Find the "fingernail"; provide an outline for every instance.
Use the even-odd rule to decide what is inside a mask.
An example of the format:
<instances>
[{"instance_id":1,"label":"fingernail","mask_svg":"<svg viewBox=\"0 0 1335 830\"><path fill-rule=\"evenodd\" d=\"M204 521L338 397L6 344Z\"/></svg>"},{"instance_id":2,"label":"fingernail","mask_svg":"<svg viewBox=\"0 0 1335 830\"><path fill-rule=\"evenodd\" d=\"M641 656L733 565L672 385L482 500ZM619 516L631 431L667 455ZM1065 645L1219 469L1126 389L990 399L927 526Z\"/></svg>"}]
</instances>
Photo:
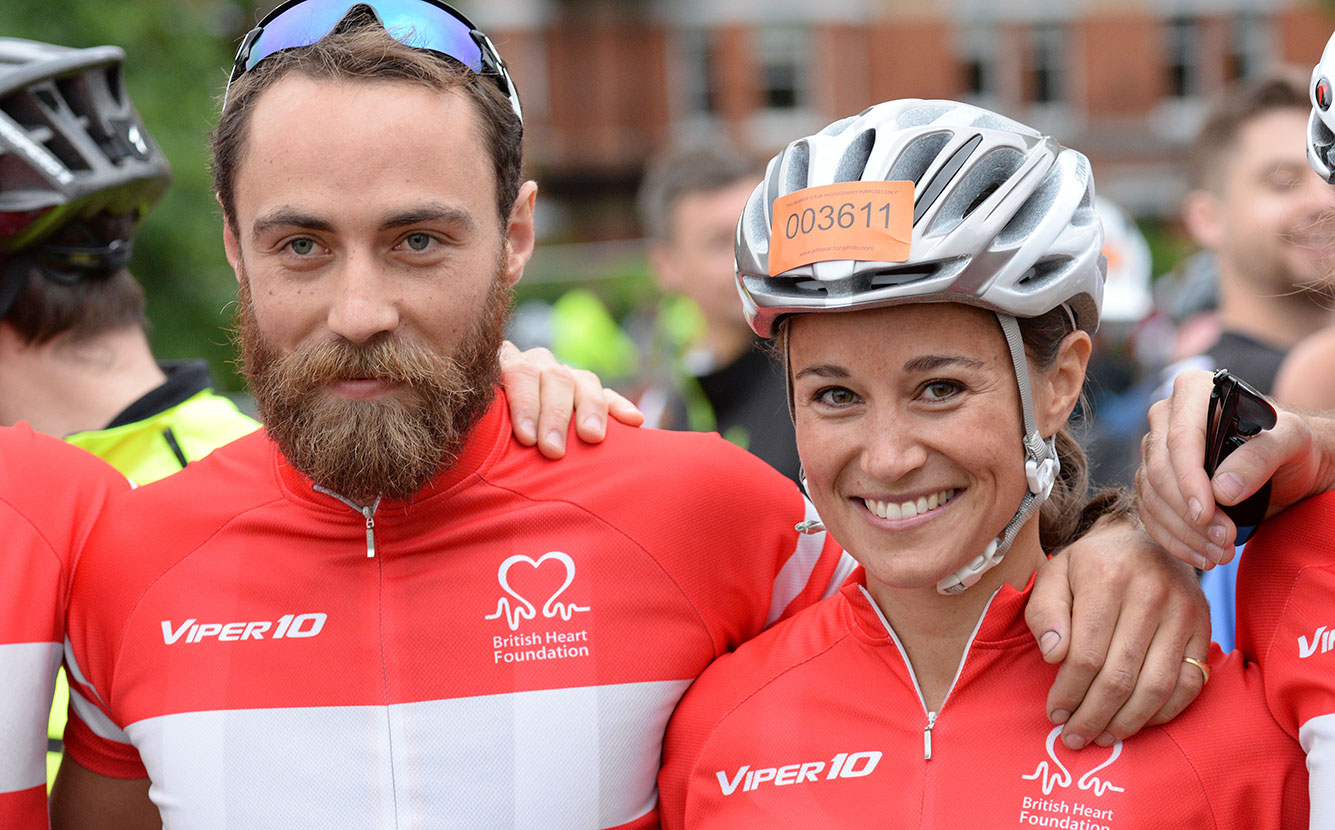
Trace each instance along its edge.
<instances>
[{"instance_id":1,"label":"fingernail","mask_svg":"<svg viewBox=\"0 0 1335 830\"><path fill-rule=\"evenodd\" d=\"M1054 631L1048 631L1041 637L1039 642L1041 651L1044 655L1048 653L1059 644L1061 637Z\"/></svg>"},{"instance_id":2,"label":"fingernail","mask_svg":"<svg viewBox=\"0 0 1335 830\"><path fill-rule=\"evenodd\" d=\"M1243 483L1241 477L1235 473L1229 472L1217 476L1214 481L1217 491L1228 500L1231 501L1241 496Z\"/></svg>"},{"instance_id":3,"label":"fingernail","mask_svg":"<svg viewBox=\"0 0 1335 830\"><path fill-rule=\"evenodd\" d=\"M1193 551L1190 555L1193 566L1197 569L1203 571L1210 570L1215 564L1199 553Z\"/></svg>"},{"instance_id":4,"label":"fingernail","mask_svg":"<svg viewBox=\"0 0 1335 830\"><path fill-rule=\"evenodd\" d=\"M1063 736L1063 742L1069 749L1076 750L1082 749L1086 743L1084 738L1078 735L1071 733Z\"/></svg>"},{"instance_id":5,"label":"fingernail","mask_svg":"<svg viewBox=\"0 0 1335 830\"><path fill-rule=\"evenodd\" d=\"M1068 710L1055 710L1050 717L1051 722L1055 724L1064 724L1069 718L1071 714Z\"/></svg>"},{"instance_id":6,"label":"fingernail","mask_svg":"<svg viewBox=\"0 0 1335 830\"><path fill-rule=\"evenodd\" d=\"M1213 563L1217 564L1223 560L1225 553L1224 549L1212 543L1207 543L1205 547L1206 554Z\"/></svg>"},{"instance_id":7,"label":"fingernail","mask_svg":"<svg viewBox=\"0 0 1335 830\"><path fill-rule=\"evenodd\" d=\"M584 419L583 424L588 431L599 432L603 429L603 424L601 419L595 416L590 416Z\"/></svg>"},{"instance_id":8,"label":"fingernail","mask_svg":"<svg viewBox=\"0 0 1335 830\"><path fill-rule=\"evenodd\" d=\"M1222 525L1216 524L1211 524L1207 530L1207 538L1216 545L1223 546L1225 539L1225 529Z\"/></svg>"},{"instance_id":9,"label":"fingernail","mask_svg":"<svg viewBox=\"0 0 1335 830\"><path fill-rule=\"evenodd\" d=\"M1107 732L1103 732L1095 741L1096 744L1102 747L1110 747L1116 742L1114 736Z\"/></svg>"},{"instance_id":10,"label":"fingernail","mask_svg":"<svg viewBox=\"0 0 1335 830\"><path fill-rule=\"evenodd\" d=\"M1203 509L1202 504L1194 497L1189 500L1188 506L1191 518L1194 522L1198 522Z\"/></svg>"},{"instance_id":11,"label":"fingernail","mask_svg":"<svg viewBox=\"0 0 1335 830\"><path fill-rule=\"evenodd\" d=\"M565 441L565 435L563 432L556 430L551 430L546 434L546 438L549 444L556 446L563 446Z\"/></svg>"},{"instance_id":12,"label":"fingernail","mask_svg":"<svg viewBox=\"0 0 1335 830\"><path fill-rule=\"evenodd\" d=\"M536 425L533 419L529 418L525 418L520 421L519 428L521 435L528 440L534 440L536 437Z\"/></svg>"}]
</instances>

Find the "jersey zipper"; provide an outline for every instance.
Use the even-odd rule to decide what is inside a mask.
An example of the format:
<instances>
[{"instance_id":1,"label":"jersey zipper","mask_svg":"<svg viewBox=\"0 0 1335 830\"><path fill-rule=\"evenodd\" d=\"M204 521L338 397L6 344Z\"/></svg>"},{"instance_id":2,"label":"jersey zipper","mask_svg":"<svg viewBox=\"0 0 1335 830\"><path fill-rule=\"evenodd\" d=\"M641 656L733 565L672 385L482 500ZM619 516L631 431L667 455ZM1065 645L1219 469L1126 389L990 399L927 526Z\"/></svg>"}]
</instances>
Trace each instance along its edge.
<instances>
[{"instance_id":1,"label":"jersey zipper","mask_svg":"<svg viewBox=\"0 0 1335 830\"><path fill-rule=\"evenodd\" d=\"M362 515L365 519L367 554L367 558L376 558L375 527L374 515L382 498L378 496L371 505L360 505L333 491L318 485L313 485L313 489L337 499Z\"/></svg>"},{"instance_id":2,"label":"jersey zipper","mask_svg":"<svg viewBox=\"0 0 1335 830\"><path fill-rule=\"evenodd\" d=\"M875 612L898 649L906 667L927 719L924 731L924 761L931 761L933 756L932 731L938 719L939 711L943 711L959 679L981 625L997 592L993 593L971 633L951 684L942 700L938 711L934 712L928 709L911 662L904 647L882 612L864 586L858 586Z\"/></svg>"},{"instance_id":3,"label":"jersey zipper","mask_svg":"<svg viewBox=\"0 0 1335 830\"><path fill-rule=\"evenodd\" d=\"M924 732L924 760L932 760L932 730L936 721L937 716L937 712L927 712L928 719Z\"/></svg>"}]
</instances>

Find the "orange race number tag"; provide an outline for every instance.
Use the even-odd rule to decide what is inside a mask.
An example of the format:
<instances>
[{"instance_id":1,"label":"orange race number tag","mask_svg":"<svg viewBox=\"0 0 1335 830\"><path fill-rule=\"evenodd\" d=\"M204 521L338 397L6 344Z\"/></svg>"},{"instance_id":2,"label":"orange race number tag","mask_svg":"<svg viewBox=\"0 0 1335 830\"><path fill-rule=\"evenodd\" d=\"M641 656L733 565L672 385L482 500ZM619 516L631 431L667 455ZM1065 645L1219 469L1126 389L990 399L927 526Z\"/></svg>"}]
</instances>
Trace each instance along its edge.
<instances>
[{"instance_id":1,"label":"orange race number tag","mask_svg":"<svg viewBox=\"0 0 1335 830\"><path fill-rule=\"evenodd\" d=\"M908 260L912 228L914 185L909 181L842 182L799 190L775 199L769 256L769 275L774 276L794 268L820 261L847 259L865 261L901 262Z\"/></svg>"}]
</instances>

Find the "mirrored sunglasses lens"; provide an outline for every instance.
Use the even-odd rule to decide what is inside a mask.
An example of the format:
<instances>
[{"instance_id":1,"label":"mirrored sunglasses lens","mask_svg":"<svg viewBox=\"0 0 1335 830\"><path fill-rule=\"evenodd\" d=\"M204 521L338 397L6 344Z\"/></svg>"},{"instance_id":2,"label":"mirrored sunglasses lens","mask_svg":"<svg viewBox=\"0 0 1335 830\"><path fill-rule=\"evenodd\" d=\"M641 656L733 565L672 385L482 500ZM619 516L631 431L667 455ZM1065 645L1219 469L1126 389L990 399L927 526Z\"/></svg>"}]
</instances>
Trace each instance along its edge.
<instances>
[{"instance_id":1,"label":"mirrored sunglasses lens","mask_svg":"<svg viewBox=\"0 0 1335 830\"><path fill-rule=\"evenodd\" d=\"M456 59L476 73L482 70L481 50L471 37L469 27L462 21L441 8L419 0L376 0L364 3L374 9L387 31L399 41L411 46L436 51ZM252 46L246 62L247 72L265 58L281 50L310 45L326 36L359 0L306 0L286 10L264 25L264 30Z\"/></svg>"},{"instance_id":2,"label":"mirrored sunglasses lens","mask_svg":"<svg viewBox=\"0 0 1335 830\"><path fill-rule=\"evenodd\" d=\"M356 0L305 0L280 13L271 20L264 23L262 31L251 46L245 65L246 72L253 69L260 61L281 50L309 45L317 42L329 33Z\"/></svg>"}]
</instances>

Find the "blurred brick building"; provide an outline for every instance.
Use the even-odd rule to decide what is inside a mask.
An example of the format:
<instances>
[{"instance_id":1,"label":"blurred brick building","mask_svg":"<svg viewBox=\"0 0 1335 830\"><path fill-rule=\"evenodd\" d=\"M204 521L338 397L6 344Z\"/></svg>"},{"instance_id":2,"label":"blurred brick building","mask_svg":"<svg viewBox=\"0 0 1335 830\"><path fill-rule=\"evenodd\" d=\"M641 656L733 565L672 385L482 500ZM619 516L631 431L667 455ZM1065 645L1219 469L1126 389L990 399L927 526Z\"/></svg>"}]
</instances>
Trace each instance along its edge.
<instances>
[{"instance_id":1,"label":"blurred brick building","mask_svg":"<svg viewBox=\"0 0 1335 830\"><path fill-rule=\"evenodd\" d=\"M1210 96L1232 79L1254 75L1283 63L1311 67L1335 25L1327 6L1301 0L475 0L459 4L496 39L516 75L526 108L529 164L546 189L548 235L572 240L634 236L630 202L645 156L676 138L718 129L762 159L790 140L877 101L908 96L956 98L986 105L1050 132L1092 157L1103 191L1138 215L1172 215L1182 191L1178 162Z\"/></svg>"}]
</instances>

